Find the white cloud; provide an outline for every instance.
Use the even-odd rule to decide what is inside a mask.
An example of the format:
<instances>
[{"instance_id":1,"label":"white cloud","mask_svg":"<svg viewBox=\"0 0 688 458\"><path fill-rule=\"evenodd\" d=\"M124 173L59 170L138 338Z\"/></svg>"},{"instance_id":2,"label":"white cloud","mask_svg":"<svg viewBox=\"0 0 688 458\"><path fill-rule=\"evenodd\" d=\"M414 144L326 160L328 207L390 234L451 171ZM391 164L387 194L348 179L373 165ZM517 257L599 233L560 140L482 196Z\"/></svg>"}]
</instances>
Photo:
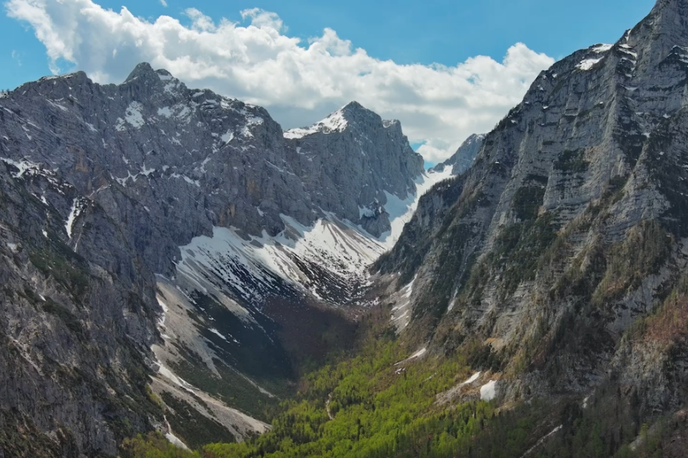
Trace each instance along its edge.
<instances>
[{"instance_id":1,"label":"white cloud","mask_svg":"<svg viewBox=\"0 0 688 458\"><path fill-rule=\"evenodd\" d=\"M19 56L19 54L16 50L12 50L11 52L11 56L13 60L15 60L18 66L22 66L22 62Z\"/></svg>"},{"instance_id":2,"label":"white cloud","mask_svg":"<svg viewBox=\"0 0 688 458\"><path fill-rule=\"evenodd\" d=\"M167 1L165 0L159 0L161 5L164 7L168 7Z\"/></svg>"},{"instance_id":3,"label":"white cloud","mask_svg":"<svg viewBox=\"0 0 688 458\"><path fill-rule=\"evenodd\" d=\"M420 150L426 159L435 162L449 155L471 133L489 131L521 98L538 73L553 63L553 58L534 52L520 42L509 48L501 63L487 56L477 56L451 67L439 65L403 65L369 56L366 51L339 37L333 29L325 28L321 37L310 38L307 43L287 35L287 29L277 14L257 9L243 10L241 14L247 25L223 19L216 21L196 9L188 9L185 13L192 23L187 27L177 19L164 15L151 22L133 15L124 7L118 12L105 9L89 0L9 0L5 5L8 16L30 23L40 41L45 45L52 71L58 72L58 59L70 62L99 82L121 82L138 62L147 61L156 68L165 68L192 87L208 87L218 92L264 106L286 128L311 124L347 102L356 100L385 117L400 119L406 133L412 142L426 141Z\"/></svg>"}]
</instances>

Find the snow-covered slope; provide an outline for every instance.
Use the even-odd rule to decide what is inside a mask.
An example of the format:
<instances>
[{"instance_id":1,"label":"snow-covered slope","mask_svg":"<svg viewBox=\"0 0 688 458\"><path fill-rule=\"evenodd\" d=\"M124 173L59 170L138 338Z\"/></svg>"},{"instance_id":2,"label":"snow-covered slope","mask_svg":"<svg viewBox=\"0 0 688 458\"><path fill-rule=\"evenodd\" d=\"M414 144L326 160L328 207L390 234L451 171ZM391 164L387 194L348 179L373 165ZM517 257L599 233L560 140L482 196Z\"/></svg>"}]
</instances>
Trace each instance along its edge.
<instances>
[{"instance_id":1,"label":"snow-covered slope","mask_svg":"<svg viewBox=\"0 0 688 458\"><path fill-rule=\"evenodd\" d=\"M309 127L303 128L296 128L288 130L284 132L284 137L290 139L297 139L319 132L327 134L334 132L341 132L347 127L347 121L343 114L342 109L340 109L331 114L323 120Z\"/></svg>"},{"instance_id":2,"label":"snow-covered slope","mask_svg":"<svg viewBox=\"0 0 688 458\"><path fill-rule=\"evenodd\" d=\"M415 191L402 199L386 192L387 203L381 207L391 221L391 230L376 238L358 225L329 213L309 227L286 215L280 215L286 229L275 235L250 236L235 228L214 227L212 236L199 236L180 248L181 256L173 279L158 276L158 300L165 313L158 326L165 343L152 347L160 368L152 388L157 392L173 392L176 397L193 403L193 396L200 396L212 408L199 408L201 415L223 424L238 438L250 431L260 431L264 424L226 405L220 392L209 392L208 385L195 386L185 379L192 354L195 374L205 373L205 379L245 384L244 388L267 403L276 399L264 380L284 376L285 364L275 325L266 309L272 301L313 302L336 308L365 307L364 294L369 283L368 267L393 246L415 211L419 197L435 184L451 176L451 166L443 171L424 173L415 180ZM251 360L262 361L261 365L276 368L274 374L265 374L251 364ZM408 323L408 316L402 316L397 324L402 327Z\"/></svg>"},{"instance_id":3,"label":"snow-covered slope","mask_svg":"<svg viewBox=\"0 0 688 458\"><path fill-rule=\"evenodd\" d=\"M415 210L419 197L436 183L451 176L451 166L440 172L426 172L417 178L415 192L402 199L386 192L387 202L383 207L391 222L391 229L377 238L350 221L339 219L331 212L311 226L304 226L289 216L281 215L286 229L273 237L264 232L262 236L241 236L238 230L215 227L212 237L203 236L194 238L190 244L181 247L182 259L177 265L177 280L188 288L206 293L221 294L241 303L254 305L257 309L270 295L299 294L310 294L316 299L337 306L354 304L359 297L360 290L367 282L368 275L367 268L381 255L393 246ZM247 315L242 311L236 310L239 315Z\"/></svg>"}]
</instances>

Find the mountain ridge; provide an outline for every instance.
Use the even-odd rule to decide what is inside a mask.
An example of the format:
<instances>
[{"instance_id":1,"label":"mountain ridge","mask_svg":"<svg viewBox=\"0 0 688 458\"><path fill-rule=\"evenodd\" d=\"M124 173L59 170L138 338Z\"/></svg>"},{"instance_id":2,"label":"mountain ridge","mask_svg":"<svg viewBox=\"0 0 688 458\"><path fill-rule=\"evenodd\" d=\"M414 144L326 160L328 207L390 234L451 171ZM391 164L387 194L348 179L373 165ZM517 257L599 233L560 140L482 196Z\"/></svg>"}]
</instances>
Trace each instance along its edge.
<instances>
[{"instance_id":1,"label":"mountain ridge","mask_svg":"<svg viewBox=\"0 0 688 458\"><path fill-rule=\"evenodd\" d=\"M5 228L2 255L10 267L24 261L28 267L14 276L34 279L26 285L14 279L4 304L2 331L17 346L19 358L13 364L27 369L23 384L41 381L47 367L64 367L52 384L30 396L36 403L58 389L64 394L64 408L94 419L88 425L61 414L35 413L31 405L0 396L0 417L10 419L9 409L15 409L39 431L71 435L67 442L51 442L55 454L71 443L79 453L99 450L114 456L118 442L130 434L156 428L193 446L206 439L238 440L266 429L262 407L278 402L273 389L291 390L303 348L313 348L308 357L322 358L327 349L349 345L352 324L332 307L346 297L352 304L361 299L357 288L365 286L365 266L394 238L392 224L410 211L421 183L437 178L423 173L421 157L411 149L398 123L386 122L360 105L344 107L357 121L340 132L290 140L264 109L203 90L189 89L167 71L139 64L121 85L97 85L82 72L30 82L0 98L0 152L3 183L16 194L15 205L34 208L32 224L43 229L21 234L4 207L0 223ZM96 330L102 327L124 342L121 371L111 374L100 368L116 360L101 349ZM32 329L37 337L54 335L56 355L47 363L44 348L21 330ZM315 345L299 337L299 319L309 320L313 339L326 339ZM98 301L99 281L113 283L112 300ZM78 353L75 339L91 350ZM93 320L105 313L109 317L101 323ZM357 193L340 193L338 189L356 189ZM120 401L128 395L137 405ZM8 307L13 301L29 307ZM123 428L116 418L128 418Z\"/></svg>"},{"instance_id":2,"label":"mountain ridge","mask_svg":"<svg viewBox=\"0 0 688 458\"><path fill-rule=\"evenodd\" d=\"M684 378L682 371L663 373L658 361L672 361L668 354L643 360L645 365L619 363L630 357L622 335L632 330L632 323L652 314L676 285L685 262L685 208L680 127L683 121L685 62L681 54L688 41L683 12L686 2L661 1L648 16L613 45L596 45L576 52L541 73L518 105L488 134L474 164L467 174L432 190L421 199L418 210L393 251L376 263L385 281L397 282L397 291L414 280L409 306L414 314L407 337L412 343L431 338L434 352L451 352L473 339L483 344L504 375L497 388L503 402L529 398L534 393L577 393L584 396L609 379L609 372L626 381L640 398L640 411L672 411L682 404L675 384L660 380ZM629 243L636 243L642 253L636 258ZM399 307L399 299L390 298L390 307ZM431 234L428 240L421 240L422 233Z\"/></svg>"}]
</instances>

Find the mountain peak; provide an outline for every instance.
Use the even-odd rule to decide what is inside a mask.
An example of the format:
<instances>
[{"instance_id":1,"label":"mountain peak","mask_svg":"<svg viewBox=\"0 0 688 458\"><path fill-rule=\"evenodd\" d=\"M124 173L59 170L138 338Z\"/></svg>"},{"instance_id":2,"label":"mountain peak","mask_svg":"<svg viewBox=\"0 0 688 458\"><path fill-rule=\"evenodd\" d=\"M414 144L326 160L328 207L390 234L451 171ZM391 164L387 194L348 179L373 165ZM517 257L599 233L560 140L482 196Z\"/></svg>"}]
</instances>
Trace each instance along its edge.
<instances>
[{"instance_id":1,"label":"mountain peak","mask_svg":"<svg viewBox=\"0 0 688 458\"><path fill-rule=\"evenodd\" d=\"M649 19L654 23L651 25L657 25L663 28L686 30L686 14L688 14L688 0L657 0L656 4L645 20Z\"/></svg>"},{"instance_id":2,"label":"mountain peak","mask_svg":"<svg viewBox=\"0 0 688 458\"><path fill-rule=\"evenodd\" d=\"M657 0L653 11L664 8L669 7L688 8L688 0Z\"/></svg>"},{"instance_id":3,"label":"mountain peak","mask_svg":"<svg viewBox=\"0 0 688 458\"><path fill-rule=\"evenodd\" d=\"M461 174L470 168L481 147L486 136L486 134L472 134L463 142L457 150L450 158L434 167L433 170L439 172L443 171L446 166L453 166L452 174L457 175Z\"/></svg>"},{"instance_id":4,"label":"mountain peak","mask_svg":"<svg viewBox=\"0 0 688 458\"><path fill-rule=\"evenodd\" d=\"M152 66L147 62L142 62L137 65L132 71L129 75L124 82L125 84L133 81L139 79L144 80L148 80L153 79L154 81L161 80L166 80L174 78L172 74L167 70L163 69L154 70Z\"/></svg>"},{"instance_id":5,"label":"mountain peak","mask_svg":"<svg viewBox=\"0 0 688 458\"><path fill-rule=\"evenodd\" d=\"M375 112L365 107L356 101L351 101L338 110L338 111L350 116L354 116L359 115L368 116L372 115L378 117L380 117Z\"/></svg>"},{"instance_id":6,"label":"mountain peak","mask_svg":"<svg viewBox=\"0 0 688 458\"><path fill-rule=\"evenodd\" d=\"M656 4L648 16L633 29L632 33L648 27L653 31L654 38L660 38L665 37L671 40L684 41L688 38L688 0L657 0ZM677 45L682 45L686 43L673 43Z\"/></svg>"},{"instance_id":7,"label":"mountain peak","mask_svg":"<svg viewBox=\"0 0 688 458\"><path fill-rule=\"evenodd\" d=\"M349 126L362 123L367 124L375 123L382 124L382 118L374 112L366 108L356 101L352 101L330 114L325 118L308 127L291 129L284 132L285 138L293 139L300 138L317 133L322 133L329 134L339 132L344 132Z\"/></svg>"},{"instance_id":8,"label":"mountain peak","mask_svg":"<svg viewBox=\"0 0 688 458\"><path fill-rule=\"evenodd\" d=\"M368 110L364 107L358 102L354 100L348 103L342 107L342 110Z\"/></svg>"}]
</instances>

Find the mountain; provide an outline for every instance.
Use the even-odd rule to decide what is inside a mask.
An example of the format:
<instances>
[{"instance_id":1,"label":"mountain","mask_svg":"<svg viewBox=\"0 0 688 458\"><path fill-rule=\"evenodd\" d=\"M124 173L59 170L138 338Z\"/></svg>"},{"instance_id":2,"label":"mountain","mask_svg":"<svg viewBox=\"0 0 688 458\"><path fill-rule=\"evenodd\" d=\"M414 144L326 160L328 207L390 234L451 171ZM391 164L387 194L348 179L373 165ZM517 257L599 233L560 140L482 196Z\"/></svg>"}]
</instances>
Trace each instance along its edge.
<instances>
[{"instance_id":1,"label":"mountain","mask_svg":"<svg viewBox=\"0 0 688 458\"><path fill-rule=\"evenodd\" d=\"M0 446L6 456L114 456L121 439L155 429L181 448L226 441L203 449L206 456L543 456L686 456L688 304L688 134L688 0L659 0L649 15L614 44L598 44L574 53L540 74L519 104L484 138L477 137L440 169L423 174L421 158L411 150L399 126L352 102L313 126L283 131L265 110L205 91L189 89L165 71L141 64L122 85L96 85L81 73L31 82L0 98L0 272L3 284L0 369ZM124 442L125 456L144 457L150 446L162 456L186 456L156 436ZM478 149L471 166L459 174L471 149Z\"/></svg>"},{"instance_id":2,"label":"mountain","mask_svg":"<svg viewBox=\"0 0 688 458\"><path fill-rule=\"evenodd\" d=\"M301 366L319 361L329 351L348 346L354 328L350 319L360 313L369 274L364 268L392 246L415 207L420 193L449 174L423 172L423 159L411 149L398 121L385 121L354 101L310 128L283 131L264 109L203 90L190 89L164 70L154 70L144 62L121 85L98 85L81 72L30 82L0 97L0 270L3 280L0 338L6 350L0 352L0 448L6 455L42 456L115 455L122 438L156 428L171 440L193 446L215 440L235 441L267 430L268 411L292 390Z\"/></svg>"},{"instance_id":3,"label":"mountain","mask_svg":"<svg viewBox=\"0 0 688 458\"><path fill-rule=\"evenodd\" d=\"M447 167L453 167L452 172L455 175L459 175L463 173L471 167L482 145L486 135L484 134L473 134L466 139L452 156L445 161L437 165L433 169L434 172L442 172Z\"/></svg>"},{"instance_id":4,"label":"mountain","mask_svg":"<svg viewBox=\"0 0 688 458\"><path fill-rule=\"evenodd\" d=\"M519 104L484 138L471 167L462 174L442 181L421 197L416 210L392 250L381 255L370 270L375 273L364 299L376 297L363 316L355 351L305 376L301 392L275 417L272 430L244 444L207 445L201 453L214 458L229 456L488 457L684 457L688 448L688 370L688 276L688 174L686 89L688 84L688 0L659 0L648 16L613 44L598 44L571 54L540 74ZM340 124L334 119L293 133L335 131ZM163 450L151 438L133 443L145 451Z\"/></svg>"},{"instance_id":5,"label":"mountain","mask_svg":"<svg viewBox=\"0 0 688 458\"><path fill-rule=\"evenodd\" d=\"M376 262L380 285L391 284L395 292L386 299L397 323L408 312L399 329L411 346L428 344L428 352L442 355L482 348L476 370L482 370L482 384L493 380L498 402L509 403L538 398L577 397L579 406L596 405L598 420L618 422L602 435L617 447L629 430L637 434L643 422L653 423L662 415L670 422L686 404L686 293L688 217L688 105L685 98L688 70L688 0L659 0L650 14L613 45L600 44L575 52L540 74L521 102L486 136L472 167L463 175L441 184L422 197L417 211L393 250Z\"/></svg>"}]
</instances>

